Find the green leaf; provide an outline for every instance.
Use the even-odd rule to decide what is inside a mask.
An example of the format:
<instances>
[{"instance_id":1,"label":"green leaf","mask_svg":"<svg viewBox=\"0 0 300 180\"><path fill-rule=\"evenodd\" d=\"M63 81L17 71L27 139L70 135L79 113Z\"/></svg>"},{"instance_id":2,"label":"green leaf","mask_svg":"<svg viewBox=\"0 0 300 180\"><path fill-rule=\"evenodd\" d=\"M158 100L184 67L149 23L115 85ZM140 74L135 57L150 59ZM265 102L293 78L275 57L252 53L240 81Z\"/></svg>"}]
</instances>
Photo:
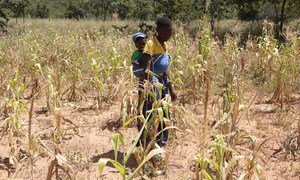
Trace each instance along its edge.
<instances>
[{"instance_id":1,"label":"green leaf","mask_svg":"<svg viewBox=\"0 0 300 180\"><path fill-rule=\"evenodd\" d=\"M23 92L25 88L25 85L22 83L21 83L18 88L17 95L18 97L21 96L21 95Z\"/></svg>"},{"instance_id":2,"label":"green leaf","mask_svg":"<svg viewBox=\"0 0 300 180\"><path fill-rule=\"evenodd\" d=\"M205 170L202 169L201 172L203 176L204 176L206 180L213 180L212 176Z\"/></svg>"},{"instance_id":3,"label":"green leaf","mask_svg":"<svg viewBox=\"0 0 300 180\"><path fill-rule=\"evenodd\" d=\"M222 167L221 168L219 164L218 166L218 163L216 161L212 160L209 162L213 164L217 171L218 172L220 172Z\"/></svg>"},{"instance_id":4,"label":"green leaf","mask_svg":"<svg viewBox=\"0 0 300 180\"><path fill-rule=\"evenodd\" d=\"M158 111L158 115L161 122L163 120L164 112L163 114L163 109L162 108L158 108L157 111Z\"/></svg>"},{"instance_id":5,"label":"green leaf","mask_svg":"<svg viewBox=\"0 0 300 180\"><path fill-rule=\"evenodd\" d=\"M167 101L163 100L162 103L164 112L166 115L168 120L169 118L169 105Z\"/></svg>"},{"instance_id":6,"label":"green leaf","mask_svg":"<svg viewBox=\"0 0 300 180\"><path fill-rule=\"evenodd\" d=\"M123 126L124 127L125 127L131 124L132 121L135 120L135 117L133 117L131 118L124 123Z\"/></svg>"},{"instance_id":7,"label":"green leaf","mask_svg":"<svg viewBox=\"0 0 300 180\"><path fill-rule=\"evenodd\" d=\"M171 129L175 129L179 131L181 131L175 126L169 126L160 131L155 135L155 139L156 138L161 134L162 134L163 131Z\"/></svg>"},{"instance_id":8,"label":"green leaf","mask_svg":"<svg viewBox=\"0 0 300 180\"><path fill-rule=\"evenodd\" d=\"M146 69L145 72L150 75L152 76L156 76L156 74L150 70L148 69Z\"/></svg>"},{"instance_id":9,"label":"green leaf","mask_svg":"<svg viewBox=\"0 0 300 180\"><path fill-rule=\"evenodd\" d=\"M100 158L98 162L98 171L99 175L101 175L105 166L106 166L107 162L108 162L112 163L117 170L118 170L121 175L122 175L123 179L125 179L125 172L126 172L124 167L118 162L108 158Z\"/></svg>"},{"instance_id":10,"label":"green leaf","mask_svg":"<svg viewBox=\"0 0 300 180\"><path fill-rule=\"evenodd\" d=\"M100 160L99 158L98 165L98 173L101 175L103 171L103 170L106 165L108 161L108 159L102 158Z\"/></svg>"},{"instance_id":11,"label":"green leaf","mask_svg":"<svg viewBox=\"0 0 300 180\"><path fill-rule=\"evenodd\" d=\"M127 152L125 157L124 160L124 164L126 164L128 160L136 146L140 139L140 138L142 135L147 123L148 123L148 122L150 118L151 112L154 110L151 110L147 117L147 119L146 119L142 116L137 117L141 119L142 119L144 123L141 129L138 134L135 138L133 143L131 145L128 152Z\"/></svg>"},{"instance_id":12,"label":"green leaf","mask_svg":"<svg viewBox=\"0 0 300 180\"><path fill-rule=\"evenodd\" d=\"M120 144L124 146L125 146L124 142L123 135L119 133L116 133L112 135L112 140L114 145L114 149L115 161L117 161L118 157L118 152L119 146Z\"/></svg>"},{"instance_id":13,"label":"green leaf","mask_svg":"<svg viewBox=\"0 0 300 180\"><path fill-rule=\"evenodd\" d=\"M210 160L209 159L205 157L200 156L196 158L196 161L199 163L201 168L203 169L207 169L208 163L210 163Z\"/></svg>"}]
</instances>

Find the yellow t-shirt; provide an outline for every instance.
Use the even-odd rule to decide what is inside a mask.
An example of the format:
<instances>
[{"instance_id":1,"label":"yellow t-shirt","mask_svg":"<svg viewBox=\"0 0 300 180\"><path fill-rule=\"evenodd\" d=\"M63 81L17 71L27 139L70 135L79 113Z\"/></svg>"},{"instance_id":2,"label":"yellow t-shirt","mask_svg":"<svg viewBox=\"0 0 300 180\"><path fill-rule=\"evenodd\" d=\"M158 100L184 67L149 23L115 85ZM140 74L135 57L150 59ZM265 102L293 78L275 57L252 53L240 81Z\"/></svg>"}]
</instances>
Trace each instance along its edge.
<instances>
[{"instance_id":1,"label":"yellow t-shirt","mask_svg":"<svg viewBox=\"0 0 300 180\"><path fill-rule=\"evenodd\" d=\"M167 46L165 42L164 43L163 45L159 42L155 36L153 36L146 44L144 48L143 54L144 53L151 55L151 56L161 54L167 54Z\"/></svg>"}]
</instances>

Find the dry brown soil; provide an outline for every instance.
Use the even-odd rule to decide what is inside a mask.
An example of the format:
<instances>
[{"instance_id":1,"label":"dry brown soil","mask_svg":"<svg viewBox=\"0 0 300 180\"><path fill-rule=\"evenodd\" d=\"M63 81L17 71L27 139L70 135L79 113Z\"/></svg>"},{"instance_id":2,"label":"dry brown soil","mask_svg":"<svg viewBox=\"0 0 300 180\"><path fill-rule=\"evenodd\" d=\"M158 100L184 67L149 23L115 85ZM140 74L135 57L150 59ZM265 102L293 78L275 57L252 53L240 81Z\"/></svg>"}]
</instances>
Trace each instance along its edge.
<instances>
[{"instance_id":1,"label":"dry brown soil","mask_svg":"<svg viewBox=\"0 0 300 180\"><path fill-rule=\"evenodd\" d=\"M114 158L113 146L111 138L120 115L120 103L112 104L101 110L96 110L89 107L94 104L92 100L83 102L64 102L61 112L63 118L62 125L64 136L59 146L62 154L73 168L77 179L97 179L97 163L100 158ZM266 162L262 164L266 170L268 179L273 180L280 179L285 180L300 179L300 167L299 158L293 161L293 157L287 152L282 151L277 154L272 156L276 150L281 148L288 135L297 130L297 121L299 121L300 104L299 100L284 104L283 111L278 104L266 104L261 101L256 100L252 105L248 113L241 123L239 128L261 140L270 138L267 143L263 146L259 156ZM53 132L53 115L44 114L42 111L45 106L45 102L42 98L35 102L33 121L34 136L39 137L48 149L48 154L43 150L39 149L34 158L34 166L31 176L28 156L24 153L23 167L18 174L16 179L46 179L48 167L53 159L53 154L54 146L51 142L51 132ZM194 179L195 177L192 166L192 162L198 151L197 148L201 144L201 140L196 139L192 132L182 129L182 132L176 131L176 138L172 137L166 149L170 155L169 163L166 175L154 179ZM8 177L4 162L5 158L9 157L8 136L6 135L0 142L0 179L7 179ZM121 179L120 175L112 167L112 165L108 165L105 169L100 179ZM137 129L134 125L121 131L124 135L127 146L128 147L137 133ZM22 122L25 133L28 126L28 116L25 112L22 118ZM135 158L131 157L127 165L128 169L134 169L136 166ZM24 136L21 140L24 144L20 147L26 152L28 145L27 140ZM119 151L119 159L121 162L122 154L122 150ZM74 127L74 124L79 127L74 130L69 128ZM1 125L4 120L0 120ZM64 175L61 176L66 179Z\"/></svg>"}]
</instances>

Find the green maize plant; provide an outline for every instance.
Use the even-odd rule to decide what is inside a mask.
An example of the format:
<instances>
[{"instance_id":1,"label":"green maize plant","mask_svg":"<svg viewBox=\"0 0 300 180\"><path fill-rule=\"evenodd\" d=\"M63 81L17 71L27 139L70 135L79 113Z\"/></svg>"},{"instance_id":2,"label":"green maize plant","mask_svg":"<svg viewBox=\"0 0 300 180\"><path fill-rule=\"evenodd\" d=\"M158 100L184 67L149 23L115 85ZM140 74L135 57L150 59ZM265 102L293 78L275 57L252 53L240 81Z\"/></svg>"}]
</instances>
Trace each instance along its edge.
<instances>
[{"instance_id":1,"label":"green maize plant","mask_svg":"<svg viewBox=\"0 0 300 180\"><path fill-rule=\"evenodd\" d=\"M246 173L248 178L259 175L263 176L263 169L257 161L256 155L257 151L256 149L250 150L255 159L254 161L250 161L244 156L239 153L236 149L239 148L239 143L242 138L238 125L241 119L240 114L246 108L242 104L243 96L241 92L241 82L243 78L243 72L246 65L239 65L239 57L240 51L237 44L239 37L232 38L228 36L225 41L223 58L227 59L222 64L218 61L207 63L205 67L212 72L214 71L211 67L216 67L222 71L224 75L213 74L211 84L214 84L215 80L219 86L223 87L221 112L219 112L218 119L212 130L213 143L207 151L203 153L205 155L199 155L195 157L196 179L233 179L234 173L234 169L239 169L243 166L239 166L238 161L247 162L249 167L254 167L258 169L249 168L251 169L244 169L245 173L239 175L242 179ZM208 41L203 38L203 42L199 43L199 52L204 53L203 57L207 57L207 49L202 44ZM206 115L209 98L206 98L204 105L204 122L208 121ZM257 171L254 176L253 171ZM208 97L207 93L205 97ZM205 132L209 134L209 131Z\"/></svg>"},{"instance_id":2,"label":"green maize plant","mask_svg":"<svg viewBox=\"0 0 300 180\"><path fill-rule=\"evenodd\" d=\"M220 180L225 178L223 178L224 164L224 160L226 149L226 143L225 143L223 138L220 134L215 137L214 144L210 150L212 152L210 152L212 157L211 159L205 158L207 157L198 156L197 155L195 159L197 164L198 162L200 166L200 171L198 165L198 163L196 166L197 170L196 171L196 176L198 180L199 178L199 173L206 179L216 179ZM212 173L209 168L213 168L208 166L212 164L216 171L216 175L214 176L213 177Z\"/></svg>"},{"instance_id":3,"label":"green maize plant","mask_svg":"<svg viewBox=\"0 0 300 180\"><path fill-rule=\"evenodd\" d=\"M61 107L60 94L61 93L60 88L60 78L61 77L53 75L55 76L50 75L47 75L47 79L48 83L47 92L48 99L47 100L47 106L50 111L50 112L54 112L56 108L60 108ZM57 78L58 79L53 79L53 78Z\"/></svg>"},{"instance_id":4,"label":"green maize plant","mask_svg":"<svg viewBox=\"0 0 300 180\"><path fill-rule=\"evenodd\" d=\"M61 54L61 59L57 59L60 61L58 65L62 72L63 71L66 75L65 79L66 83L71 85L62 93L62 96L66 94L68 102L69 101L74 101L82 99L81 94L80 87L76 87L81 85L82 83L79 82L83 82L82 71L86 69L84 68L78 68L84 65L83 60L81 54L86 54L84 53L86 52L82 51L81 43L81 38L76 36L72 39L70 39L70 43L69 41L63 43L69 44L73 44L74 48L74 49L63 48L67 51L63 54ZM61 68L64 66L68 67L64 69Z\"/></svg>"},{"instance_id":5,"label":"green maize plant","mask_svg":"<svg viewBox=\"0 0 300 180\"><path fill-rule=\"evenodd\" d=\"M253 177L260 179L266 179L266 174L264 169L258 161L259 158L258 153L262 145L266 143L268 139L261 141L263 142L258 143L255 137L251 136L240 136L239 139L251 139L253 145L253 149L246 149L249 154L247 155L241 155L239 150L245 150L242 148L238 150L240 147L231 148L225 143L223 135L216 135L213 144L208 151L209 155L199 156L195 156L196 166L196 179L217 179L222 180L229 179L233 179L234 176L240 179L250 179ZM230 159L226 161L226 155L230 151L232 155ZM234 169L238 170L239 174L235 174ZM210 158L205 157L210 155Z\"/></svg>"},{"instance_id":6,"label":"green maize plant","mask_svg":"<svg viewBox=\"0 0 300 180\"><path fill-rule=\"evenodd\" d=\"M274 71L273 73L275 77L274 80L275 90L272 98L271 101L283 103L283 101L287 101L292 100L293 102L293 94L291 93L293 89L297 83L295 80L299 77L299 53L296 51L292 50L296 45L296 41L295 40L290 43L292 44L285 45L281 45L279 49L273 49L273 53L274 59Z\"/></svg>"},{"instance_id":7,"label":"green maize plant","mask_svg":"<svg viewBox=\"0 0 300 180\"><path fill-rule=\"evenodd\" d=\"M121 133L114 134L112 138L114 146L115 157L114 161L113 159L101 158L98 163L99 169L100 176L107 162L111 162L114 166L119 172L123 179L131 179L135 177L138 172L142 169L144 174L148 176L155 176L157 172L154 172L155 170L153 166L150 162L151 159L162 154L166 154L165 150L161 148L153 148L155 143L156 138L163 135L163 130L173 129L177 127L169 126L158 132L157 130L159 123L167 122L170 117L164 118L164 112L167 116L169 110L168 103L164 100L153 101L152 109L147 112L147 119L142 115L136 116L138 117L133 117L127 121L123 123L123 128L129 125L133 121L137 118L144 123L143 125L137 136L136 136L127 153L125 153L125 147L124 138ZM134 151L138 164L138 167L126 178L126 164L129 158ZM118 147L121 145L123 148L123 159L122 163L117 162L117 157ZM136 146L140 143L140 139L144 140L141 142L146 142L146 137L150 137L151 141L147 144L142 144L137 148ZM153 97L152 98L156 99L156 93L152 93L151 91L148 91L148 93L143 93ZM162 86L160 83L155 86L159 89L159 94L161 97ZM127 117L126 116L126 108L123 109L123 118ZM151 73L150 70L146 72ZM126 107L126 105L123 106ZM139 110L142 111L142 109Z\"/></svg>"},{"instance_id":8,"label":"green maize plant","mask_svg":"<svg viewBox=\"0 0 300 180\"><path fill-rule=\"evenodd\" d=\"M297 83L293 80L299 76L299 61L296 59L300 57L299 56L296 48L298 42L296 37L292 39L289 43L284 44L280 44L273 37L272 25L266 23L264 26L264 31L263 36L259 38L258 46L254 49L256 52L256 60L251 62L251 70L254 72L253 77L253 81L255 85L263 85L263 87L269 91L272 91L269 89L276 89L273 91L273 95L269 102L276 102L282 104L284 99L292 99L292 92L294 88Z\"/></svg>"},{"instance_id":9,"label":"green maize plant","mask_svg":"<svg viewBox=\"0 0 300 180\"><path fill-rule=\"evenodd\" d=\"M204 109L204 120L206 124L207 122L207 110L210 93L211 80L209 67L211 62L211 51L212 47L211 36L211 32L208 27L207 21L204 17L204 21L200 21L200 27L203 27L201 31L200 32L200 36L201 38L198 43L199 62L197 62L198 67L196 67L200 69L200 77L203 77L203 82L206 86L205 90Z\"/></svg>"},{"instance_id":10,"label":"green maize plant","mask_svg":"<svg viewBox=\"0 0 300 180\"><path fill-rule=\"evenodd\" d=\"M193 42L188 35L182 32L180 30L179 33L176 33L173 38L174 44L174 54L171 58L171 67L170 74L174 83L175 88L179 87L183 90L181 94L183 103L185 103L193 99L193 102L200 98L196 91L198 87L198 83L196 83L202 79L198 78L197 74L199 73L199 69L195 65L197 61L197 57L194 57L193 52L192 53L188 47L193 46ZM185 44L184 42L183 44L184 40L188 40ZM190 79L193 78L192 82ZM189 52L188 54L185 52ZM186 72L191 72L191 75L190 73ZM185 92L187 93L182 93Z\"/></svg>"},{"instance_id":11,"label":"green maize plant","mask_svg":"<svg viewBox=\"0 0 300 180\"><path fill-rule=\"evenodd\" d=\"M97 109L99 109L101 104L101 98L103 97L101 93L104 91L103 86L103 84L100 78L99 78L101 71L100 66L97 62L96 59L92 59L91 66L93 77L92 81L97 92Z\"/></svg>"},{"instance_id":12,"label":"green maize plant","mask_svg":"<svg viewBox=\"0 0 300 180\"><path fill-rule=\"evenodd\" d=\"M22 102L21 98L24 92L25 86L26 85L21 82L20 81L19 73L20 72L16 71L13 79L9 80L9 84L7 86L7 90L10 94L10 98L7 98L5 104L7 104L7 108L12 110L11 111L8 115L4 120L4 121L1 125L2 131L1 140L4 136L4 135L8 134L9 148L9 158L12 163L17 169L17 170L21 170L23 166L19 164L20 160L21 160L18 155L21 145L22 147L22 142L18 139L23 136L24 136L23 128L24 124L24 120L23 122L21 118L22 113L26 110L28 102ZM16 172L15 175L17 174Z\"/></svg>"},{"instance_id":13,"label":"green maize plant","mask_svg":"<svg viewBox=\"0 0 300 180\"><path fill-rule=\"evenodd\" d=\"M163 154L166 152L162 149L149 149L150 145L148 145L146 151L149 151L147 152L143 152L143 156L142 154L141 157L138 167L127 177L126 176L126 164L129 158L133 152L139 142L140 138L141 138L146 135L143 134L144 130L147 126L149 121L151 120L150 115L152 114L149 114L147 118L146 119L141 115L137 117L141 120L143 120L144 124L138 134L135 138L133 142L130 146L128 151L126 152L124 151L125 149L125 145L123 136L121 133L117 133L112 136L113 143L114 145L115 159L100 158L98 162L98 168L99 166L98 172L101 176L101 174L107 162L111 162L114 166L119 172L123 180L124 179L133 179L136 175L150 159L159 154ZM123 147L123 158L122 163L117 162L118 147L121 145ZM161 108L157 108L159 109L151 109L149 113L154 113L154 114L159 112L159 115L162 119L162 113L163 113ZM130 124L130 122L135 119L133 118L125 122L124 127L125 127ZM153 138L155 139L161 132L158 132ZM153 140L150 144L154 144Z\"/></svg>"},{"instance_id":14,"label":"green maize plant","mask_svg":"<svg viewBox=\"0 0 300 180\"><path fill-rule=\"evenodd\" d=\"M254 50L256 59L252 61L251 60L251 65L250 69L252 73L252 78L254 85L261 86L265 88L268 86L268 81L270 80L271 76L271 72L273 68L273 63L274 59L272 50L276 47L278 43L277 42L273 37L272 39L272 33L270 25L267 23L264 24L263 32L263 36L258 38L258 44L256 45L257 44L253 45L256 47L249 47Z\"/></svg>"},{"instance_id":15,"label":"green maize plant","mask_svg":"<svg viewBox=\"0 0 300 180\"><path fill-rule=\"evenodd\" d=\"M8 131L8 129L12 129L10 133L11 137L20 135L20 130L22 127L20 120L21 116L21 113L25 111L26 110L26 106L27 104L22 101L21 102L21 97L23 94L25 88L25 84L21 83L19 79L19 73L20 72L16 71L15 78L9 81L9 85L7 87L7 91L9 91L11 97L10 99L6 99L6 103L8 107L12 109L12 114L8 117L6 119L1 127L4 128L3 133Z\"/></svg>"},{"instance_id":16,"label":"green maize plant","mask_svg":"<svg viewBox=\"0 0 300 180\"><path fill-rule=\"evenodd\" d=\"M127 59L122 59L122 57L118 52L116 48L116 41L117 40L113 39L111 45L109 53L108 60L106 67L110 67L106 70L106 74L107 75L103 76L107 78L106 84L107 89L109 89L112 91L108 91L106 92L107 102L110 103L117 97L117 93L123 84L121 83L125 81L124 79L127 74L120 73L125 69L123 68L127 65L126 64ZM113 83L114 82L120 82L118 83L119 85L118 86L114 86ZM124 74L121 76L119 76L119 74Z\"/></svg>"}]
</instances>

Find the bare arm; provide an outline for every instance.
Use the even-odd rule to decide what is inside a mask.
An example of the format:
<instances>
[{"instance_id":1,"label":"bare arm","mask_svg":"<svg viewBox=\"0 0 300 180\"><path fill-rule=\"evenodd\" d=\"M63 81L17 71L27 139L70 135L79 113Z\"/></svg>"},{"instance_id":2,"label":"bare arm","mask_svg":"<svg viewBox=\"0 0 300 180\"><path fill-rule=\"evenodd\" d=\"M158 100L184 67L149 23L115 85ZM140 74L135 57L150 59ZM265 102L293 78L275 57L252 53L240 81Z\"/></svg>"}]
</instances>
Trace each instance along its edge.
<instances>
[{"instance_id":1,"label":"bare arm","mask_svg":"<svg viewBox=\"0 0 300 180\"><path fill-rule=\"evenodd\" d=\"M169 91L171 98L172 101L176 101L177 100L177 96L175 92L174 87L173 88L172 82L169 81L167 85L167 87ZM169 77L169 71L167 71L166 74L167 77Z\"/></svg>"}]
</instances>

